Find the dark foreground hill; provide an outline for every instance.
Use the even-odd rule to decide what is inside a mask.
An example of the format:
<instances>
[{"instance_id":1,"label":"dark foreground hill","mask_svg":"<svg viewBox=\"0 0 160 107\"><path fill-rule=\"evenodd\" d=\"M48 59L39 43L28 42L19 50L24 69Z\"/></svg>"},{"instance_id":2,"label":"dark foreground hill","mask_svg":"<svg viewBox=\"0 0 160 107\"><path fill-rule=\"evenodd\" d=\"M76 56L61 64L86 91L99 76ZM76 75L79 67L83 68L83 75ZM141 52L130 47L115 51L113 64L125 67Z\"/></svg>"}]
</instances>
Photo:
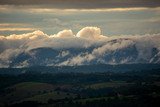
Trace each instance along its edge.
<instances>
[{"instance_id":1,"label":"dark foreground hill","mask_svg":"<svg viewBox=\"0 0 160 107\"><path fill-rule=\"evenodd\" d=\"M43 67L21 68L22 69L15 68L1 69L0 80L0 107L160 107L160 70L159 65L151 65L143 64L141 65L119 65L115 66L107 65L82 66L72 67ZM65 72L62 70L66 70ZM17 75L10 75L15 74Z\"/></svg>"}]
</instances>

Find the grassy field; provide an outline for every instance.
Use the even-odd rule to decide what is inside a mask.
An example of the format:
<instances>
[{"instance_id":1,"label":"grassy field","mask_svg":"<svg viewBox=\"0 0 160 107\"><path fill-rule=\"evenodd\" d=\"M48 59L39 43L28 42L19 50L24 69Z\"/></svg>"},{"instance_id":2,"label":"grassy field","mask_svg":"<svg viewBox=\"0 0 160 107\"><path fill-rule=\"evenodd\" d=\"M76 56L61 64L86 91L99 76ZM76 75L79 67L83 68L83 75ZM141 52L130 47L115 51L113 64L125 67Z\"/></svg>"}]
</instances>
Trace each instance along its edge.
<instances>
[{"instance_id":1,"label":"grassy field","mask_svg":"<svg viewBox=\"0 0 160 107\"><path fill-rule=\"evenodd\" d=\"M71 86L65 85L59 86L46 83L32 82L22 82L24 83L19 83L7 88L6 87L6 91L10 91L5 95L6 96L0 97L1 102L10 103L15 103L25 101L35 101L45 103L50 99L57 100L57 99L74 98L75 96L75 95L71 93L68 93L57 91L54 90L58 87L61 87L63 90L66 86L66 89L70 87Z\"/></svg>"},{"instance_id":2,"label":"grassy field","mask_svg":"<svg viewBox=\"0 0 160 107\"><path fill-rule=\"evenodd\" d=\"M10 88L16 88L19 92L21 90L26 91L30 90L31 91L37 91L48 90L46 91L54 89L55 87L56 86L46 83L32 82L22 82L24 83L20 83L13 86Z\"/></svg>"},{"instance_id":3,"label":"grassy field","mask_svg":"<svg viewBox=\"0 0 160 107\"><path fill-rule=\"evenodd\" d=\"M135 83L127 83L124 81L111 81L113 82L109 82L97 83L89 85L86 86L86 88L98 89L101 88L115 88L123 86L132 85Z\"/></svg>"},{"instance_id":4,"label":"grassy field","mask_svg":"<svg viewBox=\"0 0 160 107\"><path fill-rule=\"evenodd\" d=\"M50 99L54 100L61 99L69 98L73 98L76 96L74 94L70 94L62 92L52 92L44 94L33 96L35 97L28 98L23 101L35 101L44 103L48 103L46 102Z\"/></svg>"},{"instance_id":5,"label":"grassy field","mask_svg":"<svg viewBox=\"0 0 160 107\"><path fill-rule=\"evenodd\" d=\"M23 100L23 99L34 96L50 92L54 91L54 90L56 87L54 85L46 83L32 82L22 82L24 83L19 83L5 89L6 93L5 96L1 97L0 98L1 101L3 102L3 101L7 103L9 102L10 103Z\"/></svg>"}]
</instances>

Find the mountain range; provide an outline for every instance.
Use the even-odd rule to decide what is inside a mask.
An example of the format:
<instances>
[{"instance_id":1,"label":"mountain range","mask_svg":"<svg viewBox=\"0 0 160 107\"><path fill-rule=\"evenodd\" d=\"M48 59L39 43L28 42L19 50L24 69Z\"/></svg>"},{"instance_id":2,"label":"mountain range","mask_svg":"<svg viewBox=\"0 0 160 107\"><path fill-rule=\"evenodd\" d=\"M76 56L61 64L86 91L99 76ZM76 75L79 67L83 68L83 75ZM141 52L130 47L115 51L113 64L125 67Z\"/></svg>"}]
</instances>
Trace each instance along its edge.
<instances>
[{"instance_id":1,"label":"mountain range","mask_svg":"<svg viewBox=\"0 0 160 107\"><path fill-rule=\"evenodd\" d=\"M74 36L72 31L62 31L55 35L51 35L49 36L40 31L38 31L31 33L20 35L11 35L8 37L1 37L0 42L1 51L0 56L0 67L21 67L42 66L67 66L84 65L107 64L115 65L120 64L136 64L140 63L145 64L160 64L160 35L158 34L149 35L127 36L122 36L110 37L104 36L100 34L100 28L84 28L75 35Z\"/></svg>"}]
</instances>

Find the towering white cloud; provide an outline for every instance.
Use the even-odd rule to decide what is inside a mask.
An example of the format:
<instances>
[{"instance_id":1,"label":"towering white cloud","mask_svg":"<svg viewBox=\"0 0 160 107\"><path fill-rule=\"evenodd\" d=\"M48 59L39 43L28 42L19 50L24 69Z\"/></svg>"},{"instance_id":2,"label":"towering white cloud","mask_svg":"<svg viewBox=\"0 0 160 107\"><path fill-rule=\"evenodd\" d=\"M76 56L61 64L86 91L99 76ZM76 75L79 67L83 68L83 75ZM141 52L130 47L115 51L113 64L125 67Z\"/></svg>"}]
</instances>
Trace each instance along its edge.
<instances>
[{"instance_id":1,"label":"towering white cloud","mask_svg":"<svg viewBox=\"0 0 160 107\"><path fill-rule=\"evenodd\" d=\"M76 36L79 37L90 39L96 39L94 40L106 38L106 36L101 35L101 32L100 28L94 27L86 27L84 28L78 32Z\"/></svg>"},{"instance_id":2,"label":"towering white cloud","mask_svg":"<svg viewBox=\"0 0 160 107\"><path fill-rule=\"evenodd\" d=\"M30 33L18 35L12 35L4 37L5 36L0 36L0 67L9 67L11 64L14 67L20 67L31 66L37 63L36 61L42 65L77 65L103 63L109 64L132 63L160 63L160 59L159 55L160 51L160 34L147 35L127 36L118 36L112 37L102 36L100 28L94 27L85 27L76 34L73 34L72 30L63 30L56 34L52 35L47 35L41 31L37 31ZM41 50L33 51L39 48L48 48L54 50L44 50L46 51ZM17 58L21 58L18 61Z\"/></svg>"},{"instance_id":3,"label":"towering white cloud","mask_svg":"<svg viewBox=\"0 0 160 107\"><path fill-rule=\"evenodd\" d=\"M68 37L72 38L70 37L75 37L72 31L73 30L65 30L61 31L57 34L52 36L54 37L65 38L70 38Z\"/></svg>"}]
</instances>

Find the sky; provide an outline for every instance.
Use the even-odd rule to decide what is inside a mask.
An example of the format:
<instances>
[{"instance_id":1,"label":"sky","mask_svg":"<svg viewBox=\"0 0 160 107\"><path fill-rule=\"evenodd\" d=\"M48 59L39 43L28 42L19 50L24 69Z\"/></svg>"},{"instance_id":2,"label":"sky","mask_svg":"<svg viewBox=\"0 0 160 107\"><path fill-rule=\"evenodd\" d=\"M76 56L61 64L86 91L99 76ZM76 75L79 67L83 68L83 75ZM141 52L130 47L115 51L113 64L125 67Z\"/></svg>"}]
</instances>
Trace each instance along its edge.
<instances>
[{"instance_id":1,"label":"sky","mask_svg":"<svg viewBox=\"0 0 160 107\"><path fill-rule=\"evenodd\" d=\"M102 34L109 36L120 35L134 35L155 34L160 33L160 0L26 0L0 0L0 36L8 36L12 34L20 34L32 32L36 30L40 30L44 32L49 35L57 33L65 29L67 30L72 29L73 33L77 33L81 29L88 26L93 26L97 27L101 29Z\"/></svg>"}]
</instances>

